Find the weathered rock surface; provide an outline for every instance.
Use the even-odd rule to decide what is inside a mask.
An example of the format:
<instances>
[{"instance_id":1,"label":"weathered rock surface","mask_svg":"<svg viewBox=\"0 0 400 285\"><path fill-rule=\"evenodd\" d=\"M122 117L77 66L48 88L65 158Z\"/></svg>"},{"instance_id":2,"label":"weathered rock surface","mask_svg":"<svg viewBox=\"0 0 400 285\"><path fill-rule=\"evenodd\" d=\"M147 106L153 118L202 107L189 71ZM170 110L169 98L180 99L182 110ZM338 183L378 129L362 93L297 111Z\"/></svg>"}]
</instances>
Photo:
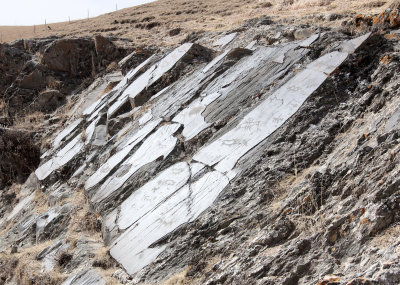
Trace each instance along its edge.
<instances>
[{"instance_id":1,"label":"weathered rock surface","mask_svg":"<svg viewBox=\"0 0 400 285\"><path fill-rule=\"evenodd\" d=\"M93 54L90 52L94 50L94 44L93 40L89 39L68 39L64 40L60 40L56 41L49 46L45 51L41 60L42 64L51 70L63 72L67 72L75 76L88 76L92 70L92 58Z\"/></svg>"},{"instance_id":2,"label":"weathered rock surface","mask_svg":"<svg viewBox=\"0 0 400 285\"><path fill-rule=\"evenodd\" d=\"M1 46L0 59L0 67L3 71L0 77L0 97L1 101L0 108L9 120L14 120L16 115L23 115L37 111L47 113L54 111L58 107L66 103L65 96L87 87L87 80L105 72L111 63L115 64L125 56L130 49L118 47L110 40L99 35L94 38L39 40L22 41L22 44L16 43L10 46ZM46 92L53 89L54 93Z\"/></svg>"},{"instance_id":3,"label":"weathered rock surface","mask_svg":"<svg viewBox=\"0 0 400 285\"><path fill-rule=\"evenodd\" d=\"M172 281L196 284L397 284L400 274L399 260L400 184L400 99L398 95L400 58L398 42L378 33L368 33L353 37L337 32L314 33L314 29L304 29L296 33L294 28L260 24L252 28L227 33L212 40L203 39L201 44L185 43L175 49L143 57L141 63L135 62L136 52L119 63L122 67L129 61L133 64L119 83L104 89L114 79L110 74L88 88L74 107L78 112L56 133L33 178L4 205L0 227L6 230L0 234L0 248L12 252L25 249L36 242L51 240L36 256L43 268L58 268L68 276L64 284L106 284L109 277L125 284L163 284ZM60 53L64 59L53 57L71 70L70 58L64 62L65 54ZM99 38L98 49L114 48ZM268 45L259 39L268 32ZM44 205L39 202L44 194Z\"/></svg>"},{"instance_id":4,"label":"weathered rock surface","mask_svg":"<svg viewBox=\"0 0 400 285\"><path fill-rule=\"evenodd\" d=\"M33 141L32 134L28 132L15 131L8 129L0 128L0 190L6 185L10 185L10 183L14 182L24 183L32 171L34 169L40 164L40 149Z\"/></svg>"}]
</instances>

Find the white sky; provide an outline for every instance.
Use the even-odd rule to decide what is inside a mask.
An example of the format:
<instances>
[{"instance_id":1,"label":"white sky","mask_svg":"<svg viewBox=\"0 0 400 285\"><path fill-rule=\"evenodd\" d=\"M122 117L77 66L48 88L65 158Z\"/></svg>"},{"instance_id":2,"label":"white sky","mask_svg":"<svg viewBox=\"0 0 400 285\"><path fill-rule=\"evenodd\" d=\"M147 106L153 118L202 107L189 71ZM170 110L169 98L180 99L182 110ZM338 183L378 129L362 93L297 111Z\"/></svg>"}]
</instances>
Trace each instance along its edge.
<instances>
[{"instance_id":1,"label":"white sky","mask_svg":"<svg viewBox=\"0 0 400 285\"><path fill-rule=\"evenodd\" d=\"M73 21L74 20L87 18L88 9L91 18L105 13L115 11L117 3L119 9L130 7L154 1L155 0L0 0L0 25L35 25L44 24L45 20L49 23L68 21L69 15Z\"/></svg>"}]
</instances>

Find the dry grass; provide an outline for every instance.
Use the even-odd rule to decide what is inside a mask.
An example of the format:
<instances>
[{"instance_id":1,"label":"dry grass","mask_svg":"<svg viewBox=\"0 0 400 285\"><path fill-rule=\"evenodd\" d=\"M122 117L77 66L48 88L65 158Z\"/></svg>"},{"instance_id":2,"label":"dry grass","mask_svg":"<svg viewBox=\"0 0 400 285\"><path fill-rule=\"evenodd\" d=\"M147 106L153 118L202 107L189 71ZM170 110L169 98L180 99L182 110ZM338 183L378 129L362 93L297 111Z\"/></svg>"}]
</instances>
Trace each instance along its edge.
<instances>
[{"instance_id":1,"label":"dry grass","mask_svg":"<svg viewBox=\"0 0 400 285\"><path fill-rule=\"evenodd\" d=\"M40 189L36 189L35 192L34 196L35 206L35 213L37 214L41 214L47 211L49 208L47 201L47 197Z\"/></svg>"},{"instance_id":2,"label":"dry grass","mask_svg":"<svg viewBox=\"0 0 400 285\"><path fill-rule=\"evenodd\" d=\"M174 275L164 282L163 281L162 285L179 285L190 284L187 282L189 282L187 278L187 274L190 268L191 267L187 267L185 270Z\"/></svg>"},{"instance_id":3,"label":"dry grass","mask_svg":"<svg viewBox=\"0 0 400 285\"><path fill-rule=\"evenodd\" d=\"M0 27L0 31L3 36L3 41L12 41L23 38L36 38L54 36L68 37L85 36L92 36L96 34L102 34L106 36L112 36L129 38L139 45L151 45L168 46L175 45L184 39L188 33L199 31L223 31L238 27L243 24L245 20L261 16L272 16L277 19L284 18L296 18L298 23L306 23L313 20L302 19L305 15L330 13L341 14L375 14L380 12L391 5L393 1L349 0L247 0L221 0L217 1L205 0L188 1L184 0L158 0L158 1L141 6L124 9L94 18L64 23L49 24L53 30L49 30L44 25L36 26L34 31L33 26L9 27ZM175 28L182 28L183 32L177 36L169 37L169 31ZM323 25L338 25L334 22L329 23L319 23Z\"/></svg>"},{"instance_id":4,"label":"dry grass","mask_svg":"<svg viewBox=\"0 0 400 285\"><path fill-rule=\"evenodd\" d=\"M39 252L51 245L55 241L48 241L43 243L32 246L24 249L20 252L12 255L6 254L0 254L0 260L2 261L13 260L17 261L16 266L4 268L11 272L2 272L1 274L9 277L10 278L14 278L14 280L17 284L26 285L35 285L33 284L42 285L48 285L59 284L67 277L61 273L57 268L50 273L42 273L42 268L40 262L36 258Z\"/></svg>"}]
</instances>

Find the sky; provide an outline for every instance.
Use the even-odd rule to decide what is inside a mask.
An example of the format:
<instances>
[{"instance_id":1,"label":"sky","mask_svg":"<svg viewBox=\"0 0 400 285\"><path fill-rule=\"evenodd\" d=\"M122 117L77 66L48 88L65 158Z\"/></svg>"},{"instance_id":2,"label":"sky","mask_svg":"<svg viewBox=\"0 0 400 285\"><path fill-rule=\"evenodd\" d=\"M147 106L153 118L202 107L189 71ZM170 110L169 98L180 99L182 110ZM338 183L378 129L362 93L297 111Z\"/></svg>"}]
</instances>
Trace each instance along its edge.
<instances>
[{"instance_id":1,"label":"sky","mask_svg":"<svg viewBox=\"0 0 400 285\"><path fill-rule=\"evenodd\" d=\"M116 10L116 4L119 10L120 9L142 4L154 1L155 0L0 0L0 25L35 25L44 24L45 20L49 23L68 21L68 16L72 20L82 19L87 18L88 11L89 9L89 16L93 17Z\"/></svg>"}]
</instances>

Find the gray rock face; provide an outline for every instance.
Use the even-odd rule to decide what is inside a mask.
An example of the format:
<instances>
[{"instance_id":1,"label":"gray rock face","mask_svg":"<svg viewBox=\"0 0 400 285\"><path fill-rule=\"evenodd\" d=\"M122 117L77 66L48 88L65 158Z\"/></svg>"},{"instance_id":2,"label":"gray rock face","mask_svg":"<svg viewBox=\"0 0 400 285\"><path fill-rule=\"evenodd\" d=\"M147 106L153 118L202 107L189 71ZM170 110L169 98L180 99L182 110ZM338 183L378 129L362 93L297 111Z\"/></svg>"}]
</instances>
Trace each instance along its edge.
<instances>
[{"instance_id":1,"label":"gray rock face","mask_svg":"<svg viewBox=\"0 0 400 285\"><path fill-rule=\"evenodd\" d=\"M209 45L222 50L215 51L188 42L166 54L149 57L126 73L121 82L97 97L89 95L83 111L55 135L51 149L42 156L42 163L35 172L51 207L40 213L20 210L34 199L29 195L8 213L9 221L20 219L9 232L8 239L21 243L32 237L39 240L57 238L63 241L44 249L37 258L52 260L60 248L72 250L64 267L71 275L64 284L106 284L105 278L90 266L107 269L108 264L92 260L100 245L87 237L77 238L69 245L62 232L74 208L70 203L68 191L83 191L90 206L99 216L87 214L94 229L98 220L102 221L101 233L110 255L121 268L112 275L123 283L142 284L158 284L181 277L191 284L385 284L396 284L399 274L398 266L399 178L399 98L395 97L400 78L394 71L400 66L399 57L395 54L389 63L382 59L398 45L378 35L368 34L353 38L333 32L313 34L312 30L297 33L298 41L289 42L289 30L270 30L276 39L273 46L261 46L244 32L232 33ZM74 227L75 233L82 231Z\"/></svg>"},{"instance_id":2,"label":"gray rock face","mask_svg":"<svg viewBox=\"0 0 400 285\"><path fill-rule=\"evenodd\" d=\"M61 284L64 285L104 285L106 284L106 280L95 270L85 270L76 275L71 277L63 283Z\"/></svg>"},{"instance_id":3,"label":"gray rock face","mask_svg":"<svg viewBox=\"0 0 400 285\"><path fill-rule=\"evenodd\" d=\"M69 39L63 40L56 41L49 46L45 51L42 58L42 64L49 68L51 70L72 73L70 74L84 76L83 72L87 72L91 70L90 65L91 67L91 50L94 50L94 44L93 40L87 39Z\"/></svg>"},{"instance_id":4,"label":"gray rock face","mask_svg":"<svg viewBox=\"0 0 400 285\"><path fill-rule=\"evenodd\" d=\"M41 241L45 239L53 239L58 236L61 232L66 230L70 219L70 214L72 210L72 206L67 204L61 207L55 207L40 215L38 217L36 221L36 240Z\"/></svg>"}]
</instances>

